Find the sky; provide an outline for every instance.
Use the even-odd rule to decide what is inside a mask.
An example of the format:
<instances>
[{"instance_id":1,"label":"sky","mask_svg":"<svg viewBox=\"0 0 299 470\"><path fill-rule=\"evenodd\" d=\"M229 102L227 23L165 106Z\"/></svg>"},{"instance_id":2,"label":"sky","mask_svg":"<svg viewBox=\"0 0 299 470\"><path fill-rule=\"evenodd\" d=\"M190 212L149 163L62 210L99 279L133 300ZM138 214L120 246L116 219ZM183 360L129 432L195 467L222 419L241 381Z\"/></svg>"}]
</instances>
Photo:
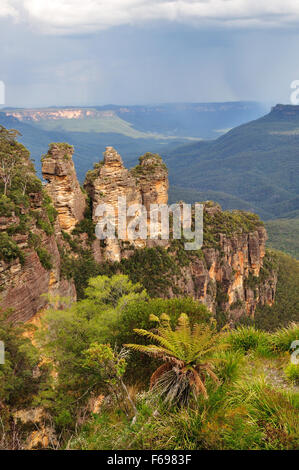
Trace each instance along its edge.
<instances>
[{"instance_id":1,"label":"sky","mask_svg":"<svg viewBox=\"0 0 299 470\"><path fill-rule=\"evenodd\" d=\"M5 106L22 107L59 106L87 106L109 104L153 104L169 102L217 102L247 100L275 103L290 103L291 82L299 79L299 0L293 0L0 0L0 81L5 82L6 98Z\"/></svg>"}]
</instances>

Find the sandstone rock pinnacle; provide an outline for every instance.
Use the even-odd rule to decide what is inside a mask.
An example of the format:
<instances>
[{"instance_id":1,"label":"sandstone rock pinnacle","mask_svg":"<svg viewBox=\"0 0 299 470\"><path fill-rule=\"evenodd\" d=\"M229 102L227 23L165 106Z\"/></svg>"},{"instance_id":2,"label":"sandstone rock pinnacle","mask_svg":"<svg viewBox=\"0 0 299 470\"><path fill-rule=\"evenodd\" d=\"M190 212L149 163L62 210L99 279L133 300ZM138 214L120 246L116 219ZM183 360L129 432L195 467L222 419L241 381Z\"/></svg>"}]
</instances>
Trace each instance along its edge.
<instances>
[{"instance_id":1,"label":"sandstone rock pinnacle","mask_svg":"<svg viewBox=\"0 0 299 470\"><path fill-rule=\"evenodd\" d=\"M69 233L73 230L76 224L83 219L84 212L86 204L86 197L83 193L78 182L74 165L72 158L73 152L73 147L63 143L50 144L49 150L43 159L42 164L42 172L43 178L47 181L46 190L51 198L58 213L59 228Z\"/></svg>"}]
</instances>

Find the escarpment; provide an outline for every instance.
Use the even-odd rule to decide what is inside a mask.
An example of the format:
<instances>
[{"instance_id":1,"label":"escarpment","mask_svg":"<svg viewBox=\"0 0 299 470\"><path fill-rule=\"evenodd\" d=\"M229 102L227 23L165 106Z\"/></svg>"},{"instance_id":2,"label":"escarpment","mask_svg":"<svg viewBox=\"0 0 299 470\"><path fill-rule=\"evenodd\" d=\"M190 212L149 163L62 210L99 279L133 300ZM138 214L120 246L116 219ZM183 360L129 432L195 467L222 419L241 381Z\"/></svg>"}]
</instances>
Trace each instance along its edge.
<instances>
[{"instance_id":1,"label":"escarpment","mask_svg":"<svg viewBox=\"0 0 299 470\"><path fill-rule=\"evenodd\" d=\"M27 320L46 305L46 298L41 294L54 293L75 299L74 281L78 290L78 277L86 279L96 274L126 273L134 282L142 283L150 295L163 297L190 296L205 304L216 315L224 312L232 322L243 315L253 316L257 306L274 303L277 279L276 267L271 257L265 250L267 235L262 223L254 214L238 211L224 212L219 205L211 202L204 202L204 241L201 250L185 251L183 240L154 240L137 238L131 241L127 232L118 238L118 220L119 198L125 199L128 208L143 205L149 213L151 204L168 204L168 174L166 166L159 155L148 153L140 157L138 166L130 170L125 168L121 156L111 147L107 147L103 160L87 173L83 191L78 182L72 158L73 148L65 144L52 144L47 155L43 157L42 173L47 183L43 190L30 194L30 207L20 212L35 214L25 231L14 236L13 241L24 253L23 262L16 254L13 260L0 261L0 277L2 289L1 307L13 307L15 319ZM105 204L113 208L115 215L115 238L111 240L98 240L95 236L95 227L98 220L97 206ZM10 227L19 223L17 215L12 211L9 217L0 218L0 230L7 231ZM49 221L47 205L53 204L57 216ZM50 230L45 230L45 223L49 224ZM147 220L147 232L149 236L149 220ZM127 218L127 224L132 218L132 213Z\"/></svg>"},{"instance_id":2,"label":"escarpment","mask_svg":"<svg viewBox=\"0 0 299 470\"><path fill-rule=\"evenodd\" d=\"M28 194L20 195L16 192L14 196L18 195L18 201L8 198L2 198L0 206L1 215L0 220L0 241L1 245L0 274L0 305L3 310L10 309L10 318L15 321L28 321L48 304L47 295L54 296L66 296L73 300L76 300L76 291L73 281L62 278L61 273L61 260L54 232L55 217L56 215L51 202L42 189L40 181L36 180L34 186Z\"/></svg>"},{"instance_id":3,"label":"escarpment","mask_svg":"<svg viewBox=\"0 0 299 470\"><path fill-rule=\"evenodd\" d=\"M243 315L253 316L257 305L262 304L270 304L274 302L277 278L275 267L265 255L266 231L260 219L253 214L236 211L230 212L222 211L220 205L207 201L204 205L204 240L202 249L194 252L184 250L183 242L179 240L133 240L119 239L103 241L101 250L102 272L110 273L113 266L114 272L123 272L129 275L134 281L143 282L150 294L165 297L184 295L192 296L207 305L215 315L219 311L227 312L233 320ZM87 173L84 187L90 198L93 222L97 223L96 208L101 204L109 204L115 211L116 234L118 229L117 222L119 197L126 198L127 207L142 203L149 215L150 204L167 204L168 196L168 174L166 166L158 155L148 153L141 157L137 166L131 170L125 169L120 155L111 147L107 147L103 161L95 164L93 169ZM155 267L155 250L160 258ZM155 287L151 290L153 278Z\"/></svg>"},{"instance_id":4,"label":"escarpment","mask_svg":"<svg viewBox=\"0 0 299 470\"><path fill-rule=\"evenodd\" d=\"M252 214L235 211L231 213L223 211L217 204L209 202L204 205L204 244L199 253L190 253L187 260L181 268L178 276L174 277L174 285L179 288L180 293L194 297L206 304L212 312L227 312L232 320L237 320L241 315L253 316L257 305L270 305L274 302L275 296L277 279L276 266L270 255L265 253L265 245L267 237L266 231L259 219ZM175 295L175 289L170 286L170 296ZM224 233L220 232L219 223Z\"/></svg>"}]
</instances>

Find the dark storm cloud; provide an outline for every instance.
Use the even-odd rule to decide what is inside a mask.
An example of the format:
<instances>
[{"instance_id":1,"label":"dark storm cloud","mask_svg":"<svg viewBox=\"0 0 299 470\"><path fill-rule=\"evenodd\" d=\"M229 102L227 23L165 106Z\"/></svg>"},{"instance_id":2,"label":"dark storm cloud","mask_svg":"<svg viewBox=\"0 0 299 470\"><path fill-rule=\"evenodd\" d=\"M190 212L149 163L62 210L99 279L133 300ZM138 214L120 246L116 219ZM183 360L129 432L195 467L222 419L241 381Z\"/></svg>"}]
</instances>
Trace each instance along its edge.
<instances>
[{"instance_id":1,"label":"dark storm cloud","mask_svg":"<svg viewBox=\"0 0 299 470\"><path fill-rule=\"evenodd\" d=\"M0 80L5 80L8 106L85 105L109 103L128 104L173 101L217 101L257 99L263 101L288 101L291 81L299 78L299 64L297 58L298 35L294 27L299 15L298 1L277 1L233 0L229 2L222 0L201 1L113 0L94 1L60 0L24 0L2 1L0 8L0 25L1 57Z\"/></svg>"}]
</instances>

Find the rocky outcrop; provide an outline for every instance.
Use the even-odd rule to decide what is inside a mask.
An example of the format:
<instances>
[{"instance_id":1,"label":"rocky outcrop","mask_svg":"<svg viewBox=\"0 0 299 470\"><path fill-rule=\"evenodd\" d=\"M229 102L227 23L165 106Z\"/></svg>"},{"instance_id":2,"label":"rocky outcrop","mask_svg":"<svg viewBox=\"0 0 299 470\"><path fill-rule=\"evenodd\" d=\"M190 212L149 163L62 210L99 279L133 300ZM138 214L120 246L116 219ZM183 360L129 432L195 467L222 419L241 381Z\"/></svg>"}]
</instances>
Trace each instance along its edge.
<instances>
[{"instance_id":1,"label":"rocky outcrop","mask_svg":"<svg viewBox=\"0 0 299 470\"><path fill-rule=\"evenodd\" d=\"M65 279L61 279L60 272L60 258L55 239L52 235L49 239L44 239L43 244L51 258L52 266L51 270L45 269L41 263L36 251L28 246L27 240L23 239L21 245L23 247L25 255L25 262L23 266L18 259L10 263L0 261L1 308L6 309L11 309L12 313L9 318L14 321L28 321L37 313L47 306L47 295L69 297L74 300L76 299L76 293L74 283Z\"/></svg>"},{"instance_id":2,"label":"rocky outcrop","mask_svg":"<svg viewBox=\"0 0 299 470\"><path fill-rule=\"evenodd\" d=\"M200 254L188 253L188 264L180 267L179 274L164 273L171 279L169 290L160 292L161 296L170 297L178 295L189 295L204 303L215 313L219 310L228 312L234 320L245 313L253 317L257 304L273 304L275 294L277 278L274 268L259 278L263 266L267 236L266 231L258 218L251 214L223 212L218 204L207 202L204 207L204 223L205 227L204 244ZM104 155L104 160L96 165L87 175L84 187L90 196L93 204L93 218L96 223L95 209L99 204L104 203L112 205L117 216L118 208L118 196L127 197L127 205L143 203L149 214L150 204L166 204L168 199L168 180L167 169L160 157L149 153L141 157L137 166L129 171L124 167L121 157L112 147L108 147ZM106 249L103 260L116 261L132 256L136 248L161 246L171 250L171 241L149 240L140 240L130 241L130 249L123 249L123 245L116 240L106 242ZM172 254L176 265L180 265L179 258L175 250Z\"/></svg>"},{"instance_id":3,"label":"rocky outcrop","mask_svg":"<svg viewBox=\"0 0 299 470\"><path fill-rule=\"evenodd\" d=\"M52 450L58 448L58 442L57 438L51 417L43 408L39 407L38 408L18 410L13 415L14 425L20 429L25 431L24 434L28 436L22 447L25 450L52 449Z\"/></svg>"},{"instance_id":4,"label":"rocky outcrop","mask_svg":"<svg viewBox=\"0 0 299 470\"><path fill-rule=\"evenodd\" d=\"M11 309L10 318L15 321L28 321L48 304L47 295L54 296L59 295L75 300L76 294L74 283L61 277L61 260L56 239L54 233L54 229L50 224L43 194L39 191L30 195L31 202L28 208L21 208L19 216L1 217L0 222L0 236L13 232L6 240L6 244L13 244L18 251L15 256L11 255L11 259L0 259L0 292L2 309ZM25 219L27 226L25 233L21 223ZM19 251L21 256L17 256Z\"/></svg>"},{"instance_id":5,"label":"rocky outcrop","mask_svg":"<svg viewBox=\"0 0 299 470\"><path fill-rule=\"evenodd\" d=\"M93 215L93 219L96 220L95 212L98 205L101 204L108 204L114 207L116 218L118 214L118 196L126 197L127 203L129 205L142 203L141 193L137 190L135 178L132 175L129 170L124 167L122 159L115 149L111 147L107 147L105 152L103 161L95 165L94 170L87 173L84 187L88 193L92 201Z\"/></svg>"},{"instance_id":6,"label":"rocky outcrop","mask_svg":"<svg viewBox=\"0 0 299 470\"><path fill-rule=\"evenodd\" d=\"M160 157L155 154L147 153L139 159L140 164L130 171L134 176L136 180L137 186L141 194L142 203L146 208L149 214L151 204L167 204L168 200L168 190L169 186L168 179L168 173L167 168Z\"/></svg>"},{"instance_id":7,"label":"rocky outcrop","mask_svg":"<svg viewBox=\"0 0 299 470\"><path fill-rule=\"evenodd\" d=\"M83 193L78 182L74 165L72 158L74 148L66 144L52 144L49 149L48 153L43 157L42 164L42 172L43 178L47 181L46 190L51 198L58 213L58 220L60 229L71 234L77 223L83 219L86 203L86 197Z\"/></svg>"},{"instance_id":8,"label":"rocky outcrop","mask_svg":"<svg viewBox=\"0 0 299 470\"><path fill-rule=\"evenodd\" d=\"M246 313L247 316L253 316L257 305L272 304L275 297L277 278L277 274L274 266L269 268L265 266L265 244L267 237L265 228L260 224L254 229L246 234L246 232L226 234L219 233L219 240L217 245L212 247L204 240L201 256L190 256L190 261L188 265L183 267L179 276L175 276L173 285L179 288L181 294L191 296L199 300L215 313L219 310L228 313L231 320L235 320ZM169 297L175 297L177 290L170 286ZM223 214L218 205L218 213ZM210 224L214 223L211 217ZM205 211L211 209L206 207Z\"/></svg>"},{"instance_id":9,"label":"rocky outcrop","mask_svg":"<svg viewBox=\"0 0 299 470\"><path fill-rule=\"evenodd\" d=\"M86 176L84 187L91 198L92 204L93 220L97 223L96 208L101 204L108 204L114 209L116 232L118 229L118 205L119 197L126 198L126 202L127 208L136 204L145 206L149 214L150 204L166 204L168 200L168 174L167 169L159 155L148 153L138 159L141 163L131 170L125 168L121 157L113 147L107 147L104 156L104 160L94 166L94 170L88 172ZM117 240L106 240L105 258L111 261L120 261L122 257L121 248L121 243ZM130 242L136 248L144 248L147 244L147 240L137 239ZM128 240L127 232L123 238L123 242ZM127 217L127 224L130 224L130 217Z\"/></svg>"},{"instance_id":10,"label":"rocky outcrop","mask_svg":"<svg viewBox=\"0 0 299 470\"><path fill-rule=\"evenodd\" d=\"M13 240L24 254L23 261L16 255L13 260L0 262L0 287L2 291L2 308L11 307L14 311L12 315L14 319L26 321L46 306L47 301L43 294L56 294L74 299L76 295L73 282L61 278L61 255L78 259L81 252L93 254L94 261L103 264L113 262L119 262L119 273L123 268L122 260L132 261L132 270L136 270L133 259L138 249L149 249L159 247L161 256L167 257L167 272L160 271L156 274L162 279L162 290L153 294L165 297L188 295L207 305L212 312L226 312L233 321L241 315L253 316L257 305L274 303L277 278L275 269L265 254L266 231L257 216L239 211L226 212L217 204L209 202L204 204L204 244L200 251L184 251L183 241L148 239L129 239L127 231L119 240L118 211L119 197L126 198L127 208L142 204L149 211L151 204L168 204L168 175L166 167L159 155L148 153L140 157L138 166L130 170L125 168L121 157L113 147L107 147L102 161L94 165L94 169L87 173L84 187L90 199L90 216L86 215L86 196L82 191L77 180L72 158L73 148L65 144L52 144L47 155L43 159L43 176L48 182L44 189L50 197L57 212L56 222L52 221L52 229L45 227L49 221L46 213L43 192L31 193L31 206L23 211L31 213L30 229L25 232L14 233ZM99 241L94 235L94 228L97 221L96 208L101 204L108 204L114 209L116 239ZM9 231L11 226L18 225L20 217L13 212L8 216L0 218L0 231ZM147 231L150 222L147 218ZM128 263L126 273L130 272ZM127 225L131 219L127 216ZM52 262L47 262L47 255ZM147 255L143 252L142 259Z\"/></svg>"}]
</instances>

